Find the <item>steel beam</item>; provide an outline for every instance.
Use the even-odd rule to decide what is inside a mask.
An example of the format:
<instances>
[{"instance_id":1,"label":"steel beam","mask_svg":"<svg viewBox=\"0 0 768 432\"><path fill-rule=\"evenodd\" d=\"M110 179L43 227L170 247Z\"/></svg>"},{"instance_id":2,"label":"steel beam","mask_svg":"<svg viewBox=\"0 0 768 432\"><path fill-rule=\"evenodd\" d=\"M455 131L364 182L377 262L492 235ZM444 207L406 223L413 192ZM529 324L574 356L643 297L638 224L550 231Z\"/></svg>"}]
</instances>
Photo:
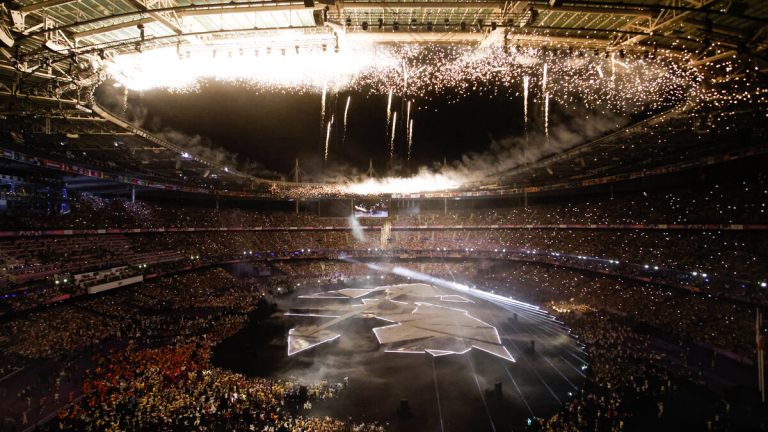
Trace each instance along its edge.
<instances>
[{"instance_id":1,"label":"steel beam","mask_svg":"<svg viewBox=\"0 0 768 432\"><path fill-rule=\"evenodd\" d=\"M72 34L73 39L77 40L122 29L126 28L135 27L141 24L148 24L156 21L154 18L144 18L142 19L127 21L106 26L83 31Z\"/></svg>"},{"instance_id":2,"label":"steel beam","mask_svg":"<svg viewBox=\"0 0 768 432\"><path fill-rule=\"evenodd\" d=\"M21 7L19 10L23 13L28 13L38 11L38 10L67 4L75 2L79 0L47 0Z\"/></svg>"},{"instance_id":3,"label":"steel beam","mask_svg":"<svg viewBox=\"0 0 768 432\"><path fill-rule=\"evenodd\" d=\"M341 10L372 9L383 9L387 10L398 9L495 9L502 10L505 6L507 2L499 1L484 1L474 2L470 1L460 2L451 1L447 2L440 1L430 2L356 2L338 2L337 4ZM536 5L535 9L543 11L600 14L631 16L653 16L653 11L635 9L581 6L572 6L552 7L546 5Z\"/></svg>"}]
</instances>

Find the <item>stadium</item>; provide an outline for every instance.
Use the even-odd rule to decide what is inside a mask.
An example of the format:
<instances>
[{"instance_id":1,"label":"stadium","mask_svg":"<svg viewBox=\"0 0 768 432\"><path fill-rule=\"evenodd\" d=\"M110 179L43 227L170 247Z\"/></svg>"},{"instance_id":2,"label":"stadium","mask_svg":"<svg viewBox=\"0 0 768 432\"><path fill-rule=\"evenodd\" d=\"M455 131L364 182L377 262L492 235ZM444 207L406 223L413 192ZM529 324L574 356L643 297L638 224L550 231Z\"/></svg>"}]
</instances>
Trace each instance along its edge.
<instances>
[{"instance_id":1,"label":"stadium","mask_svg":"<svg viewBox=\"0 0 768 432\"><path fill-rule=\"evenodd\" d=\"M344 0L9 0L0 2L0 408L0 431L677 431L758 431L768 429L764 370L768 273L768 3L762 0Z\"/></svg>"}]
</instances>

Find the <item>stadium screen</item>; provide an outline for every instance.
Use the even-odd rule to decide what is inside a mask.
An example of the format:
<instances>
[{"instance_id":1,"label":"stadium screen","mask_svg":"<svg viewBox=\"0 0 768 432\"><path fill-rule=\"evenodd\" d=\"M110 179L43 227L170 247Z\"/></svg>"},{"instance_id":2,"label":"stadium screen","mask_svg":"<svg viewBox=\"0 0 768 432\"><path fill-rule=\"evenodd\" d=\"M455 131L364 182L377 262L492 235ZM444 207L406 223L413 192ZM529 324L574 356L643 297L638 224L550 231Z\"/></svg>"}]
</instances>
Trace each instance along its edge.
<instances>
[{"instance_id":1,"label":"stadium screen","mask_svg":"<svg viewBox=\"0 0 768 432\"><path fill-rule=\"evenodd\" d=\"M367 200L354 203L354 216L358 218L386 218L389 216L388 207L388 200Z\"/></svg>"}]
</instances>

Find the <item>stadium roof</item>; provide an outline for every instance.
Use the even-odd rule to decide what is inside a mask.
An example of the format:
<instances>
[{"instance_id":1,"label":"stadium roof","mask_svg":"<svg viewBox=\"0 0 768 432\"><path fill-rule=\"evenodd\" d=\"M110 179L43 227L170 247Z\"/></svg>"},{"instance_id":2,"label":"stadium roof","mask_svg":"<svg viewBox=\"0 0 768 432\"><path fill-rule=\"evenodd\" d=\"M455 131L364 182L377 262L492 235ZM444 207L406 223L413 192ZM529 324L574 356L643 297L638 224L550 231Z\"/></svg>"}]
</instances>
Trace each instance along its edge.
<instances>
[{"instance_id":1,"label":"stadium roof","mask_svg":"<svg viewBox=\"0 0 768 432\"><path fill-rule=\"evenodd\" d=\"M3 26L6 41L15 45L3 49L5 60L16 61L19 68L29 71L39 63L43 69L56 69L57 64L75 55L104 58L120 53L162 46L184 46L190 44L208 44L232 38L275 35L300 30L309 38L322 34L333 35L340 30L349 38L364 38L382 42L444 42L479 41L494 33L503 33L517 43L546 44L566 44L612 48L646 46L683 51L701 50L710 46L761 53L766 49L765 35L768 24L768 3L760 0L635 0L628 2L609 0L567 1L559 0L541 1L340 1L326 0L316 3L312 0L293 1L137 0L23 0L8 3Z\"/></svg>"}]
</instances>

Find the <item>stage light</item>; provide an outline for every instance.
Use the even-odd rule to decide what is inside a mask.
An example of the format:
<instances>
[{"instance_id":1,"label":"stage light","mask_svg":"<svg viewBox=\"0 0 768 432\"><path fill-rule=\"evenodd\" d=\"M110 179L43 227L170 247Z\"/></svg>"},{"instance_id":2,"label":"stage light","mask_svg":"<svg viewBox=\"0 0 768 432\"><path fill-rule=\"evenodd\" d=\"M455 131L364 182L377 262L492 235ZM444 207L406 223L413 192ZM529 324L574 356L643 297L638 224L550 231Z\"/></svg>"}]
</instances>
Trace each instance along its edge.
<instances>
[{"instance_id":1,"label":"stage light","mask_svg":"<svg viewBox=\"0 0 768 432\"><path fill-rule=\"evenodd\" d=\"M417 24L417 20L414 18L413 17L410 21L410 28L414 30Z\"/></svg>"}]
</instances>

